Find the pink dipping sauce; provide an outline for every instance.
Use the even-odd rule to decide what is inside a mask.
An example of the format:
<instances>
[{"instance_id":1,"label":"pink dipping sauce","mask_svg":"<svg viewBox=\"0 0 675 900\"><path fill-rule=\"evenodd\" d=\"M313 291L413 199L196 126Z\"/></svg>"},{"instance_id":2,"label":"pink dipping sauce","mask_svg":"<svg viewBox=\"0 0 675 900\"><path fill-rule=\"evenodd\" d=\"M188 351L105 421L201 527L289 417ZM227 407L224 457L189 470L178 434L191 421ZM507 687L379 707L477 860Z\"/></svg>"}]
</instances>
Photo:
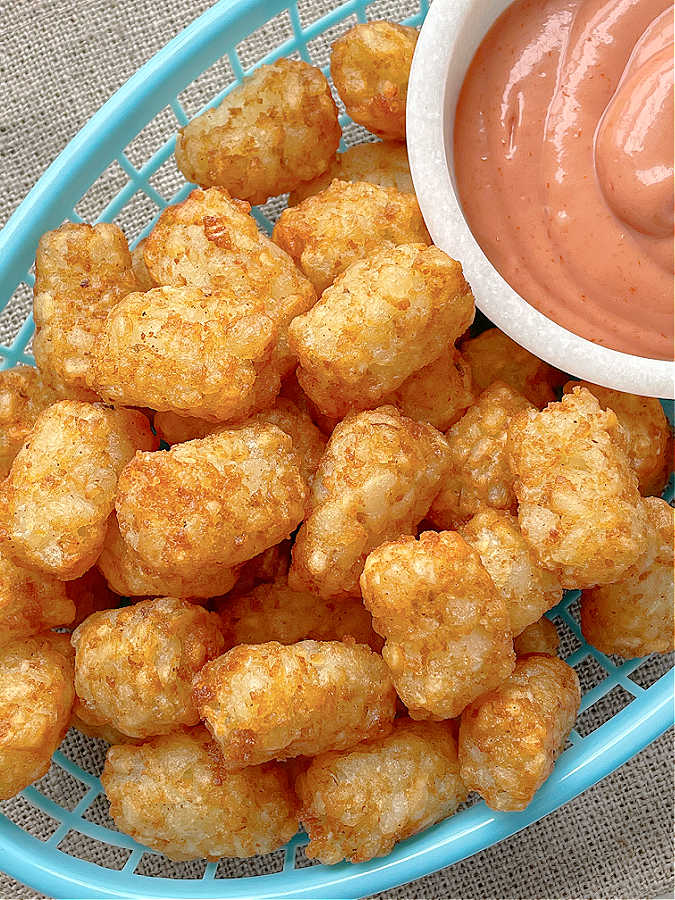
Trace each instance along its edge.
<instances>
[{"instance_id":1,"label":"pink dipping sauce","mask_svg":"<svg viewBox=\"0 0 675 900\"><path fill-rule=\"evenodd\" d=\"M535 308L572 332L610 348L649 358L673 359L673 143L673 6L665 0L517 0L496 21L479 48L466 75L456 113L454 148L456 183L467 222L488 258L510 285Z\"/></svg>"}]
</instances>

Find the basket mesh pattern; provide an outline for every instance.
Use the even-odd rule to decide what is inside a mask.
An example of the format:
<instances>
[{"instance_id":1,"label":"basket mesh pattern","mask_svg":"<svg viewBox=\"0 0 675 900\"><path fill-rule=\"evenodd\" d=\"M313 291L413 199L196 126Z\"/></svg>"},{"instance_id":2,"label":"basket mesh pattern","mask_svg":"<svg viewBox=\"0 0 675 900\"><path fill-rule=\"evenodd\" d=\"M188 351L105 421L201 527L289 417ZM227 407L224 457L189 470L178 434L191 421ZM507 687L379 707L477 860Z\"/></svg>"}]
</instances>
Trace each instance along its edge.
<instances>
[{"instance_id":1,"label":"basket mesh pattern","mask_svg":"<svg viewBox=\"0 0 675 900\"><path fill-rule=\"evenodd\" d=\"M204 107L214 105L256 66L287 55L320 66L330 80L328 67L330 44L355 23L384 17L420 26L429 3L424 0L379 0L369 3L353 0L336 7L334 0L297 0L269 19L181 90L127 145L74 204L66 219L75 222L113 221L124 230L132 246L145 236L166 204L182 200L191 188L176 169L173 157L176 130ZM248 860L170 862L119 832L108 815L108 805L99 780L107 746L72 729L54 756L50 772L14 800L0 803L0 821L11 822L36 842L36 852L62 854L112 871L140 876L196 882L264 875L282 878L289 872L317 865L305 856L306 835L299 833L280 851ZM610 658L585 643L579 627L579 592L567 592L561 604L549 612L561 639L560 655L578 671L583 693L580 714L560 763L573 761L591 735L605 723L648 691L673 666L672 656L626 661ZM32 267L9 295L0 300L0 368L34 362L30 352L33 329L31 307L34 276ZM343 147L374 137L351 121L333 88L344 133ZM252 210L261 227L269 233L287 200L282 196ZM453 819L457 824L478 799L474 796ZM672 502L672 478L665 498ZM218 896L206 888L203 895Z\"/></svg>"}]
</instances>

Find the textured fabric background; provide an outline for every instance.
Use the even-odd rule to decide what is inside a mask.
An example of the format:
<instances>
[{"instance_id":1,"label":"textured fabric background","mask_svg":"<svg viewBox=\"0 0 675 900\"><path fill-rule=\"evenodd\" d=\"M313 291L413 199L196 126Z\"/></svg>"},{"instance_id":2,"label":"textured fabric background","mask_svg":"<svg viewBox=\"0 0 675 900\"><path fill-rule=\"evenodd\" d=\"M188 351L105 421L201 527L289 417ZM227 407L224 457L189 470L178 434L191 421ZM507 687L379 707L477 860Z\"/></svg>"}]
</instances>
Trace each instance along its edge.
<instances>
[{"instance_id":1,"label":"textured fabric background","mask_svg":"<svg viewBox=\"0 0 675 900\"><path fill-rule=\"evenodd\" d=\"M208 5L206 0L156 0L152 5L135 0L19 0L18 4L0 0L0 88L0 224L4 222L45 168L88 118L145 60ZM503 843L443 871L381 896L388 898L434 898L651 897L672 893L673 741L668 733L610 777L544 820ZM219 65L180 96L188 114L194 113L231 75L227 65ZM164 115L127 149L132 163L141 164L177 126L171 115ZM63 751L93 773L101 770L105 746L71 731ZM54 826L22 799L2 803L2 811L32 834L47 838ZM112 168L76 207L81 216L92 218L121 186L120 172ZM55 766L38 786L43 793L71 809L80 798L78 784ZM60 848L77 856L117 868L124 862L117 853L78 836L69 836ZM137 872L175 877L199 876L201 863L175 865L155 856L145 856ZM244 64L259 58L262 49L283 36L289 22L283 17L240 49ZM0 340L16 332L31 299L25 290L18 293L11 309L0 315ZM141 197L119 220L132 239L156 209ZM603 721L627 699L616 695L585 713L584 734ZM377 0L367 8L370 17L398 16L416 5L406 0ZM275 860L265 859L251 863L222 862L222 876L264 871ZM42 896L0 873L0 898ZM166 165L152 184L168 198L180 182L172 165ZM657 659L644 664L635 678L646 687L673 662ZM330 0L299 0L303 25L331 7ZM99 798L86 816L102 824L109 824L105 803ZM315 61L326 62L328 43L318 40L311 48ZM590 666L579 673L587 688L600 677ZM365 138L359 129L350 130L349 140Z\"/></svg>"}]
</instances>

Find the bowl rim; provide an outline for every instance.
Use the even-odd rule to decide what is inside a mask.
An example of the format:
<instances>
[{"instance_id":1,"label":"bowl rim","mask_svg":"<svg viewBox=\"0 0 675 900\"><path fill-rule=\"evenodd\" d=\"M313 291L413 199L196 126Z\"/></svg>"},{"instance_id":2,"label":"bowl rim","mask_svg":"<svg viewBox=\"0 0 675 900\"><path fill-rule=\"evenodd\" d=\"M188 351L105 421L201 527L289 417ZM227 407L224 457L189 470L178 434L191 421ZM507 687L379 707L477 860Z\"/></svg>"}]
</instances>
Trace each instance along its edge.
<instances>
[{"instance_id":1,"label":"bowl rim","mask_svg":"<svg viewBox=\"0 0 675 900\"><path fill-rule=\"evenodd\" d=\"M675 367L672 361L639 357L596 344L572 332L545 316L526 301L508 284L490 262L469 229L451 178L446 137L452 134L454 107L450 110L446 101L449 81L448 68L462 40L462 30L469 16L483 0L435 0L430 8L420 33L412 64L408 90L406 131L411 174L420 207L433 242L451 255L457 242L461 242L464 272L476 295L476 305L493 323L519 344L546 362L589 382L627 392L670 399L675 398Z\"/></svg>"}]
</instances>

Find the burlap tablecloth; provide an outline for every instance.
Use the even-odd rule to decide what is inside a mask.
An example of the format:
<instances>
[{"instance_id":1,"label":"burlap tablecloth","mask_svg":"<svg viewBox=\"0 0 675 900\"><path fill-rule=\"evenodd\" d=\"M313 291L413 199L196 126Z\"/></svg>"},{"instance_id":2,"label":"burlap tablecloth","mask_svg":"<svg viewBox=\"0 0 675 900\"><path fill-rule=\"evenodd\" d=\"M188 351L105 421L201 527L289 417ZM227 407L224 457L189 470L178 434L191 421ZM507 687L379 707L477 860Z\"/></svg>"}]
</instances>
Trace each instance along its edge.
<instances>
[{"instance_id":1,"label":"burlap tablecloth","mask_svg":"<svg viewBox=\"0 0 675 900\"><path fill-rule=\"evenodd\" d=\"M0 75L3 95L0 110L0 220L2 224L53 158L99 106L156 50L207 7L209 0L157 0L152 5L133 0L83 0L79 3L65 0L1 0ZM434 898L653 897L672 893L673 737L668 733L607 779L544 820L499 845L408 886L380 895L389 898ZM0 872L0 898L41 897ZM370 7L371 14L396 16L407 0L379 0ZM329 0L301 0L301 14L306 22L331 5ZM665 665L661 661L644 667L647 684ZM15 327L6 317L0 321L0 339ZM32 813L16 805L11 809L15 820ZM71 750L77 751L79 736L70 737ZM596 714L605 720L607 707ZM199 90L191 98L200 101Z\"/></svg>"}]
</instances>

